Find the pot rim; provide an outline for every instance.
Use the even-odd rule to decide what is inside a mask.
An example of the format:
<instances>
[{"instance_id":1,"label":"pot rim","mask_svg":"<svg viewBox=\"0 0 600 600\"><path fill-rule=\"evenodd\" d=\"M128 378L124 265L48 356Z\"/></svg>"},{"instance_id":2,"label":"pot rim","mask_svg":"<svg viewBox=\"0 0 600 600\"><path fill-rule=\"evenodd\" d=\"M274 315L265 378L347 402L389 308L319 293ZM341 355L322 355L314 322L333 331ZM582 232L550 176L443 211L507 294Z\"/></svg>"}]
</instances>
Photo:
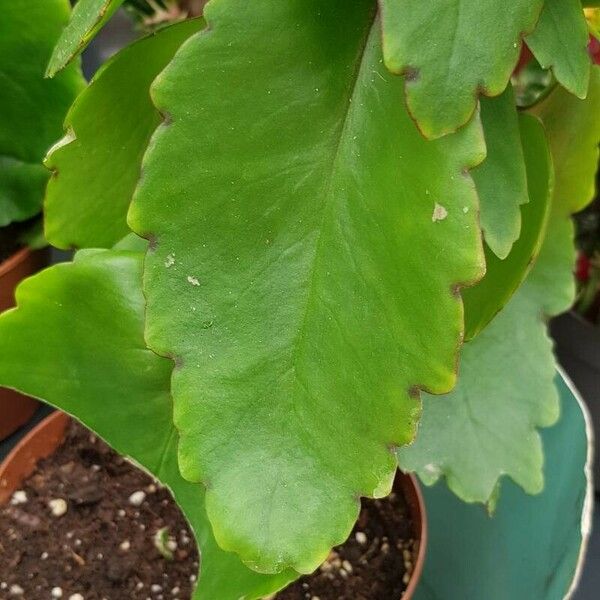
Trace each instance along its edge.
<instances>
[{"instance_id":1,"label":"pot rim","mask_svg":"<svg viewBox=\"0 0 600 600\"><path fill-rule=\"evenodd\" d=\"M0 464L0 506L8 502L14 491L18 489L22 482L33 473L39 461L53 454L64 439L67 427L71 419L70 415L57 410L46 417L25 435L13 448ZM410 600L413 596L420 580L425 560L428 537L428 531L426 509L420 485L415 475L398 470L396 482L407 503L412 521L414 538L418 545L415 562L409 581L401 600Z\"/></svg>"},{"instance_id":2,"label":"pot rim","mask_svg":"<svg viewBox=\"0 0 600 600\"><path fill-rule=\"evenodd\" d=\"M402 600L409 600L413 597L421 577L424 566L428 540L428 529L426 508L420 485L416 476L411 473L405 473L398 470L400 477L400 485L403 493L408 504L413 525L413 534L418 544L415 562L407 587L402 597Z\"/></svg>"},{"instance_id":3,"label":"pot rim","mask_svg":"<svg viewBox=\"0 0 600 600\"><path fill-rule=\"evenodd\" d=\"M22 482L33 473L39 461L53 454L63 440L69 420L69 416L57 410L45 418L20 439L0 464L0 506L8 502L14 491L18 489Z\"/></svg>"},{"instance_id":4,"label":"pot rim","mask_svg":"<svg viewBox=\"0 0 600 600\"><path fill-rule=\"evenodd\" d=\"M34 251L29 246L25 246L15 252L10 256L0 263L0 277L2 277L14 269L22 263L25 262Z\"/></svg>"}]
</instances>

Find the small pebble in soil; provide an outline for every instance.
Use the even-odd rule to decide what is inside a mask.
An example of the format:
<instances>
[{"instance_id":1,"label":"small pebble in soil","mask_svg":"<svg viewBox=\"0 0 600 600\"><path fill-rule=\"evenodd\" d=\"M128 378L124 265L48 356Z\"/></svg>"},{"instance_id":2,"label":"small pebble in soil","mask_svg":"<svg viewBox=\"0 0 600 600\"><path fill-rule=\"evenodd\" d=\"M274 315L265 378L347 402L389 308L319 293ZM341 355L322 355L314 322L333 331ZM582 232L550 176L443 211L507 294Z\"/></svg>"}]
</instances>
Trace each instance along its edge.
<instances>
[{"instance_id":1,"label":"small pebble in soil","mask_svg":"<svg viewBox=\"0 0 600 600\"><path fill-rule=\"evenodd\" d=\"M10 586L9 593L13 596L18 597L16 596L21 596L24 594L24 590L21 586L17 584L14 584Z\"/></svg>"},{"instance_id":2,"label":"small pebble in soil","mask_svg":"<svg viewBox=\"0 0 600 600\"><path fill-rule=\"evenodd\" d=\"M54 587L51 591L51 597L58 600L58 599L62 598L63 594L63 592L62 588L58 587Z\"/></svg>"},{"instance_id":3,"label":"small pebble in soil","mask_svg":"<svg viewBox=\"0 0 600 600\"><path fill-rule=\"evenodd\" d=\"M138 507L141 506L146 498L146 494L143 490L140 490L136 491L130 495L128 500L130 505Z\"/></svg>"},{"instance_id":4,"label":"small pebble in soil","mask_svg":"<svg viewBox=\"0 0 600 600\"><path fill-rule=\"evenodd\" d=\"M76 593L69 596L69 600L85 600L83 595L79 593Z\"/></svg>"},{"instance_id":5,"label":"small pebble in soil","mask_svg":"<svg viewBox=\"0 0 600 600\"><path fill-rule=\"evenodd\" d=\"M120 550L127 552L131 547L131 544L129 540L124 540L119 546Z\"/></svg>"},{"instance_id":6,"label":"small pebble in soil","mask_svg":"<svg viewBox=\"0 0 600 600\"><path fill-rule=\"evenodd\" d=\"M10 504L14 506L25 504L28 502L28 496L24 490L18 490L13 493Z\"/></svg>"},{"instance_id":7,"label":"small pebble in soil","mask_svg":"<svg viewBox=\"0 0 600 600\"><path fill-rule=\"evenodd\" d=\"M356 540L359 544L363 545L367 543L367 537L365 533L361 531L357 531L355 535Z\"/></svg>"},{"instance_id":8,"label":"small pebble in soil","mask_svg":"<svg viewBox=\"0 0 600 600\"><path fill-rule=\"evenodd\" d=\"M60 517L64 516L67 512L68 508L67 502L61 498L56 498L58 499L53 499L48 502L48 506L51 512L54 517Z\"/></svg>"}]
</instances>

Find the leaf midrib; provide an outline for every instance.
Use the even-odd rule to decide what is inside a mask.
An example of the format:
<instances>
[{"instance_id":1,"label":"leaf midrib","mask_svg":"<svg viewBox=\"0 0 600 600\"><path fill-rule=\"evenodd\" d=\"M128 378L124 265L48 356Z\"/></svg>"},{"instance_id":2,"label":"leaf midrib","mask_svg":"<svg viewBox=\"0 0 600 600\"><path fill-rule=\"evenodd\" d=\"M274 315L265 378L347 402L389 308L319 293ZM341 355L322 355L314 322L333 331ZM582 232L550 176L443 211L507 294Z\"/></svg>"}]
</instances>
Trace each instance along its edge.
<instances>
[{"instance_id":1,"label":"leaf midrib","mask_svg":"<svg viewBox=\"0 0 600 600\"><path fill-rule=\"evenodd\" d=\"M340 127L327 178L323 189L324 193L325 203L319 224L315 250L310 273L308 279L310 283L303 315L298 330L292 354L292 363L294 371L294 377L296 381L302 381L296 369L299 361L298 351L305 336L308 323L308 316L315 297L318 296L315 286L316 272L320 259L323 243L323 231L325 222L330 213L333 202L332 185L339 161L341 148L344 143L350 115L358 103L354 101L357 90L357 86L365 61L366 52L370 40L378 23L378 10L374 8L369 24L366 29L356 57L356 64L353 76L350 81L344 103L345 111Z\"/></svg>"}]
</instances>

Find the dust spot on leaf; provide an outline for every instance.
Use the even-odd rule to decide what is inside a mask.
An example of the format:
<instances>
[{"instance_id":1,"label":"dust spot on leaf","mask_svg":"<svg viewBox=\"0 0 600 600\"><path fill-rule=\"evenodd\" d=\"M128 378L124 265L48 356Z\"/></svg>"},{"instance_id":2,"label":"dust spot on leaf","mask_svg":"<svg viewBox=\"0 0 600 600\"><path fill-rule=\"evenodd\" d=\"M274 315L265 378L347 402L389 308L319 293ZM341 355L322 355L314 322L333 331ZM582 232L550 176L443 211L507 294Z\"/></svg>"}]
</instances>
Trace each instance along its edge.
<instances>
[{"instance_id":1,"label":"dust spot on leaf","mask_svg":"<svg viewBox=\"0 0 600 600\"><path fill-rule=\"evenodd\" d=\"M436 202L434 208L432 216L432 221L434 222L441 221L447 218L448 212L446 208Z\"/></svg>"},{"instance_id":2,"label":"dust spot on leaf","mask_svg":"<svg viewBox=\"0 0 600 600\"><path fill-rule=\"evenodd\" d=\"M200 284L199 280L194 276L189 275L187 276L187 280L191 285L195 286L199 286Z\"/></svg>"},{"instance_id":3,"label":"dust spot on leaf","mask_svg":"<svg viewBox=\"0 0 600 600\"><path fill-rule=\"evenodd\" d=\"M175 264L175 256L173 253L169 253L171 254L168 254L164 262L166 268L169 268Z\"/></svg>"}]
</instances>

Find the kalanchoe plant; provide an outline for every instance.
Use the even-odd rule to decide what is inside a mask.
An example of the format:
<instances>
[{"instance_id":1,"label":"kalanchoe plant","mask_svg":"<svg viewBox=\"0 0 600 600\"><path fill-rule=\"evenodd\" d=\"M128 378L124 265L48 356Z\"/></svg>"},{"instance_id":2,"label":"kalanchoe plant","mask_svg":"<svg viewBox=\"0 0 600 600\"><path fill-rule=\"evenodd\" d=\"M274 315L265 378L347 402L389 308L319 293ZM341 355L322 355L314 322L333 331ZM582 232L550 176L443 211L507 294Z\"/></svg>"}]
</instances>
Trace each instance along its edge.
<instances>
[{"instance_id":1,"label":"kalanchoe plant","mask_svg":"<svg viewBox=\"0 0 600 600\"><path fill-rule=\"evenodd\" d=\"M0 317L0 381L67 410L170 487L193 527L203 556L197 599L261 598L314 568L348 535L357 516L360 497L388 495L398 464L430 484L443 475L458 497L495 506L504 474L533 494L543 489L543 450L537 428L551 426L559 416L554 380L555 365L544 319L568 308L574 297L571 215L592 199L600 126L600 70L589 61L587 24L579 0L517 0L470 3L409 1L211 0L200 18L179 21L129 45L105 64L67 112L64 137L45 160L52 173L46 196L45 228L48 239L59 248L81 248L72 263L55 266L21 284L17 308ZM50 60L47 74L57 77L121 4L118 0L80 0ZM518 108L511 80L525 40L541 71L551 69L542 93L528 94L527 110Z\"/></svg>"}]
</instances>

